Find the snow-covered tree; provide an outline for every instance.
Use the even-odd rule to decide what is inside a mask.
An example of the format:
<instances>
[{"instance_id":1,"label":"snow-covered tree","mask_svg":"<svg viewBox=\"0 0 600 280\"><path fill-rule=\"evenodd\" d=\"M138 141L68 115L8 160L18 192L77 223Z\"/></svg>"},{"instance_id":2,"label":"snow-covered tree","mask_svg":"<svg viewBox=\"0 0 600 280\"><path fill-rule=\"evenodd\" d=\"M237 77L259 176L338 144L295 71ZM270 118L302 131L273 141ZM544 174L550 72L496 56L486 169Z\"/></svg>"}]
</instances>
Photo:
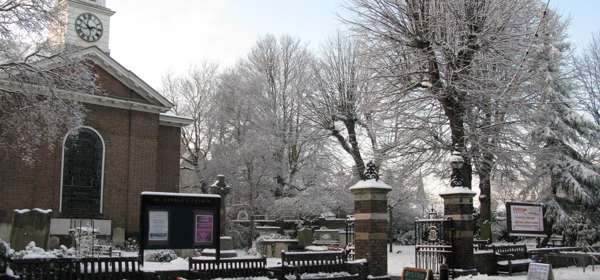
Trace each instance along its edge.
<instances>
[{"instance_id":1,"label":"snow-covered tree","mask_svg":"<svg viewBox=\"0 0 600 280\"><path fill-rule=\"evenodd\" d=\"M538 58L537 70L539 75L539 86L543 93L536 114L533 138L536 142L543 147L543 152L538 155L537 162L543 174L549 178L549 185L543 198L548 206L547 218L556 226L563 227L572 222L570 218L574 211L584 211L588 209L596 209L600 204L600 169L581 155L580 149L585 140L598 140L600 135L600 127L591 120L577 112L575 105L574 93L576 89L572 77L565 72L569 47L565 40L564 25L559 22L559 18L553 14L549 14L543 26L542 40L535 54Z\"/></svg>"},{"instance_id":2,"label":"snow-covered tree","mask_svg":"<svg viewBox=\"0 0 600 280\"><path fill-rule=\"evenodd\" d=\"M439 162L453 150L461 151L465 163L459 173L467 187L471 188L472 174L479 175L482 194L480 200L486 220L491 214L491 178L497 167L504 166L507 171L519 162L518 151L524 139L522 135L513 142L510 133L520 132L518 125L523 122L515 108L527 101L528 94L521 90L530 75L522 67L526 59L543 11L543 4L536 0L468 0L450 1L428 0L353 0L348 8L353 17L344 18L365 43L371 65L388 94L397 96L394 104L400 104L402 129L404 153L412 156L419 155L420 161L428 160L429 165L438 167L444 177L449 173L446 165L440 167Z\"/></svg>"},{"instance_id":3,"label":"snow-covered tree","mask_svg":"<svg viewBox=\"0 0 600 280\"><path fill-rule=\"evenodd\" d=\"M215 98L219 80L218 64L205 61L199 65L191 67L188 73L181 76L177 76L170 74L166 75L163 80L163 93L176 105L173 109L174 113L192 118L193 120L192 124L183 128L182 135L182 155L183 167L190 166L197 180L196 185L206 192L209 186L216 177L215 171L210 170L209 161L211 157L212 148L215 141L217 130L216 119L217 121Z\"/></svg>"},{"instance_id":4,"label":"snow-covered tree","mask_svg":"<svg viewBox=\"0 0 600 280\"><path fill-rule=\"evenodd\" d=\"M68 50L59 53L47 43L47 36L50 26L61 24L60 17L63 8L53 0L0 0L0 82L0 158L10 154L28 161L33 160L33 155L43 144L52 149L57 140L69 129L82 123L85 114L83 108L78 103L57 96L55 88L82 91L92 94L96 92L95 79L91 67L84 62L68 58Z\"/></svg>"}]
</instances>

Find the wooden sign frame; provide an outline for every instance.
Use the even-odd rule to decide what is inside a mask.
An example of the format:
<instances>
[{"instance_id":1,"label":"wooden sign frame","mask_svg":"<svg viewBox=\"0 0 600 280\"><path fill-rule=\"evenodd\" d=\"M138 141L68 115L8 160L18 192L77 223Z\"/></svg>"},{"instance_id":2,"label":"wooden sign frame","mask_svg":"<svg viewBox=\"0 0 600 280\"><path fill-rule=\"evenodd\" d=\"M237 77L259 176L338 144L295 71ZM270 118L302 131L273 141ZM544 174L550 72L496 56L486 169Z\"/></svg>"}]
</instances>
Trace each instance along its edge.
<instances>
[{"instance_id":1,"label":"wooden sign frame","mask_svg":"<svg viewBox=\"0 0 600 280\"><path fill-rule=\"evenodd\" d=\"M544 237L548 234L545 231L546 227L544 218L546 210L545 205L536 203L514 202L506 202L507 230L510 236L521 236L540 237ZM512 215L511 206L541 207L542 218L541 216L542 223L542 231L531 231L517 230L513 229L512 224L513 219Z\"/></svg>"}]
</instances>

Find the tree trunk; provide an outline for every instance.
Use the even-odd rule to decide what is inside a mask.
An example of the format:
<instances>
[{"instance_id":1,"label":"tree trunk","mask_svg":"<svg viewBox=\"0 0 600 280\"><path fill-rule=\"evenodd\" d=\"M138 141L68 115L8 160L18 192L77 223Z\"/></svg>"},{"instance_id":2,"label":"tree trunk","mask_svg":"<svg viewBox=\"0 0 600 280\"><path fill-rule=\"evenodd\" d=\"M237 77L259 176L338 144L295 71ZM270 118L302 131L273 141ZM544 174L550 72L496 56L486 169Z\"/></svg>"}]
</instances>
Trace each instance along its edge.
<instances>
[{"instance_id":1,"label":"tree trunk","mask_svg":"<svg viewBox=\"0 0 600 280\"><path fill-rule=\"evenodd\" d=\"M479 198L480 204L480 215L479 219L480 237L482 239L487 239L491 241L491 220L492 216L491 207L491 176L493 157L492 153L484 153L483 159L479 166L479 182L480 194Z\"/></svg>"}]
</instances>

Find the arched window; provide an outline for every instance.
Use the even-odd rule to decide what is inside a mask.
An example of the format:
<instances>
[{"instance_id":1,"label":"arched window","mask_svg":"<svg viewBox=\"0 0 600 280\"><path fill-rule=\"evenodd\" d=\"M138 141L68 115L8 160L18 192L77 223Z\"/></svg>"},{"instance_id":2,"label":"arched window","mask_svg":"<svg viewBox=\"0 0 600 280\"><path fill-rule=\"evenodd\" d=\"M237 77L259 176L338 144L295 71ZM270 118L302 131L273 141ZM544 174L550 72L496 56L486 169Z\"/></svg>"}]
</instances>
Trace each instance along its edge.
<instances>
[{"instance_id":1,"label":"arched window","mask_svg":"<svg viewBox=\"0 0 600 280\"><path fill-rule=\"evenodd\" d=\"M104 159L104 142L99 133L95 130L89 127L80 127L71 131L65 138L63 146L62 176L61 199L61 212L71 217L95 217L102 213L102 198Z\"/></svg>"}]
</instances>

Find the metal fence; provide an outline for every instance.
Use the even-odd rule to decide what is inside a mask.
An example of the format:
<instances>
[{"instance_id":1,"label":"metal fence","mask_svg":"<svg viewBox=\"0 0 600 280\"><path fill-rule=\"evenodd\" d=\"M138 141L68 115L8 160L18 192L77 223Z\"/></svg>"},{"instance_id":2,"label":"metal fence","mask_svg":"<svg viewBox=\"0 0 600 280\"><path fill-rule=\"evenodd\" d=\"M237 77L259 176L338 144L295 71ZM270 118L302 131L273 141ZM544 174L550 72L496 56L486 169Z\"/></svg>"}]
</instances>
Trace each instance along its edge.
<instances>
[{"instance_id":1,"label":"metal fence","mask_svg":"<svg viewBox=\"0 0 600 280\"><path fill-rule=\"evenodd\" d=\"M415 263L417 268L430 269L435 273L439 273L439 268L441 264L451 264L448 262L452 260L452 221L449 219L442 218L444 219L420 219L415 221L415 239L416 243L415 248Z\"/></svg>"}]
</instances>

